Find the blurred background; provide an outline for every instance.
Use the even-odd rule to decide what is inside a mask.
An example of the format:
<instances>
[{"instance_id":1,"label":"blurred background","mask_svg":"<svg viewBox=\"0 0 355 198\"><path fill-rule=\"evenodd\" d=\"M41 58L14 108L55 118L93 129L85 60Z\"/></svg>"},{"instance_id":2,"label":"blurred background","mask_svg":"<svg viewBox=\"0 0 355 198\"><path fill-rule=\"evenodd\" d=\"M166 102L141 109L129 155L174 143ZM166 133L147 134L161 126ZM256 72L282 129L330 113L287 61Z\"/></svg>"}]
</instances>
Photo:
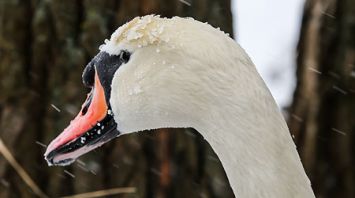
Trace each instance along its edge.
<instances>
[{"instance_id":1,"label":"blurred background","mask_svg":"<svg viewBox=\"0 0 355 198\"><path fill-rule=\"evenodd\" d=\"M234 37L251 56L283 112L317 197L332 197L350 198L355 197L355 52L355 0L277 0L271 1L261 0L76 0L0 0L0 187L0 197L37 197L34 184L26 185L30 178L22 179L19 167L13 166L12 156L45 195L56 197L121 187L134 187L135 193L115 194L110 197L142 197L146 198L177 197L234 197L218 158L204 139L194 129L160 129L153 133L142 133L123 136L84 156L70 167L48 167L43 157L46 145L63 130L78 111L88 91L81 83L81 74L84 67L98 51L98 47L118 27L135 17L154 13L163 16L188 16L220 28Z\"/></svg>"}]
</instances>

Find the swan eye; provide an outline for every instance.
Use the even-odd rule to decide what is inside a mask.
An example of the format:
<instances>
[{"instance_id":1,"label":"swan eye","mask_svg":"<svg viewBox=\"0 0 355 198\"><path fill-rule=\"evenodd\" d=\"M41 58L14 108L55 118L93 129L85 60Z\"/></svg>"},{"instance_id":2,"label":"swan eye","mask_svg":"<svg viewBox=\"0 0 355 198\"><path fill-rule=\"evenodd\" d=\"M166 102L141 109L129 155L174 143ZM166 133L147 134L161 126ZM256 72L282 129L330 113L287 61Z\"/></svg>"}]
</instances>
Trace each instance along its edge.
<instances>
[{"instance_id":1,"label":"swan eye","mask_svg":"<svg viewBox=\"0 0 355 198\"><path fill-rule=\"evenodd\" d=\"M126 51L121 51L121 53L119 55L120 60L124 63L127 63L129 60L131 55L130 52Z\"/></svg>"}]
</instances>

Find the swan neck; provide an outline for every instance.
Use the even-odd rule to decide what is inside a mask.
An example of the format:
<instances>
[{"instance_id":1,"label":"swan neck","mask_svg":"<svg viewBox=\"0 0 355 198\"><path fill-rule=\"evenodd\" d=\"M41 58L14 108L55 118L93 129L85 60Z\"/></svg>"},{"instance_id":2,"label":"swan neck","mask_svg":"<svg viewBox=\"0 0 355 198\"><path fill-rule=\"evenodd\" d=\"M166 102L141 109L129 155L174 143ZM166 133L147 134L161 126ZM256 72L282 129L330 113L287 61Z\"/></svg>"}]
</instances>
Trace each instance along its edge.
<instances>
[{"instance_id":1,"label":"swan neck","mask_svg":"<svg viewBox=\"0 0 355 198\"><path fill-rule=\"evenodd\" d=\"M299 157L285 122L276 105L258 107L262 113L241 110L237 108L233 108L229 105L225 106L221 105L210 115L205 117L205 122L196 128L210 144L215 152L219 157L230 183L236 197L272 197L276 198L293 197L314 197L308 177L305 173Z\"/></svg>"}]
</instances>

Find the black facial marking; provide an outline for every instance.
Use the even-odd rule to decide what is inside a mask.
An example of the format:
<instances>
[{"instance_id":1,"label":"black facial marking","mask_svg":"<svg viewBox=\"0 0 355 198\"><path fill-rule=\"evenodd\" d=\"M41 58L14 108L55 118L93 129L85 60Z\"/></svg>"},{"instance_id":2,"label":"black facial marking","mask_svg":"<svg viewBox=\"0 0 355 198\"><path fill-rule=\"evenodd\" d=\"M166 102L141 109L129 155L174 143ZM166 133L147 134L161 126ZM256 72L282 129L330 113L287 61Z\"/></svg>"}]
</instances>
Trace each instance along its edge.
<instances>
[{"instance_id":1,"label":"black facial marking","mask_svg":"<svg viewBox=\"0 0 355 198\"><path fill-rule=\"evenodd\" d=\"M89 63L84 70L82 77L83 78L83 82L85 86L92 87L94 84L95 73L95 69L97 70L100 81L104 89L107 104L109 104L110 94L111 90L111 86L112 80L116 71L121 65L126 63L129 61L131 54L130 52L124 50L122 51L121 51L119 55L111 55L105 52L101 52L96 55Z\"/></svg>"}]
</instances>

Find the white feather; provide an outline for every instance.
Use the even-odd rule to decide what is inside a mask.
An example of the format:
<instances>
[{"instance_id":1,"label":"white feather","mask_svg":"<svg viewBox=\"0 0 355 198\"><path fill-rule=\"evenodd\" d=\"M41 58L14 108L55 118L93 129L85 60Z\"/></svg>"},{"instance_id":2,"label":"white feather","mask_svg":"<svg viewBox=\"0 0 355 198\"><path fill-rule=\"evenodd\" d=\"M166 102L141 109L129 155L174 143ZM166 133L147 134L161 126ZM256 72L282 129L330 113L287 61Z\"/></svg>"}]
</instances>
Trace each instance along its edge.
<instances>
[{"instance_id":1,"label":"white feather","mask_svg":"<svg viewBox=\"0 0 355 198\"><path fill-rule=\"evenodd\" d=\"M131 58L127 64L121 66L116 72L112 82L111 103L118 129L124 133L167 127L192 127L198 130L210 144L221 160L236 197L272 197L276 198L295 197L314 197L309 180L305 173L286 124L271 95L248 56L238 44L224 33L207 24L190 19L176 17L169 19L151 15L140 18L136 18L118 29L100 49L111 54L117 54L122 50L129 50L132 54Z\"/></svg>"}]
</instances>

